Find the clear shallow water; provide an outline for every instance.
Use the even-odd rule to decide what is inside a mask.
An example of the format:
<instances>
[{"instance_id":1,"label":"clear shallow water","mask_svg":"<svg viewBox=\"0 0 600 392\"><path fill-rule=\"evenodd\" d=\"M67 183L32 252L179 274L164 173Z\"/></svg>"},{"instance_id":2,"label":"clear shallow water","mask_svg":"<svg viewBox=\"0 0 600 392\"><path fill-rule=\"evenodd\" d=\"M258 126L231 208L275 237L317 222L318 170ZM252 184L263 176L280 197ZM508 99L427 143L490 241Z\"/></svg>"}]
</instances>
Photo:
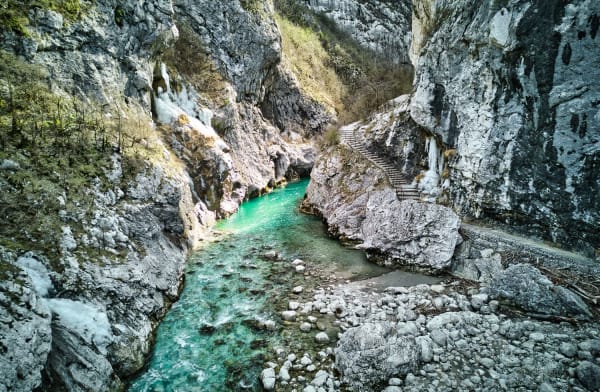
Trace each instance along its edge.
<instances>
[{"instance_id":1,"label":"clear shallow water","mask_svg":"<svg viewBox=\"0 0 600 392\"><path fill-rule=\"evenodd\" d=\"M175 303L159 327L154 352L146 370L131 384L130 391L201 391L260 390L258 377L265 361L271 353L274 346L290 344L290 332L266 330L260 326L262 320L273 320L279 323L276 307L286 300L292 286L300 284L306 287L316 282L312 278L306 282L303 276L292 272L289 261L299 257L309 265L316 265L322 270L346 277L365 278L380 275L388 270L369 263L362 252L342 247L338 242L327 237L324 226L319 219L299 213L297 209L309 181L302 181L243 204L234 216L219 223L215 229L225 232L221 238L191 255L186 272L186 284L179 301ZM285 259L281 262L268 261L261 257L269 248L278 251Z\"/></svg>"}]
</instances>

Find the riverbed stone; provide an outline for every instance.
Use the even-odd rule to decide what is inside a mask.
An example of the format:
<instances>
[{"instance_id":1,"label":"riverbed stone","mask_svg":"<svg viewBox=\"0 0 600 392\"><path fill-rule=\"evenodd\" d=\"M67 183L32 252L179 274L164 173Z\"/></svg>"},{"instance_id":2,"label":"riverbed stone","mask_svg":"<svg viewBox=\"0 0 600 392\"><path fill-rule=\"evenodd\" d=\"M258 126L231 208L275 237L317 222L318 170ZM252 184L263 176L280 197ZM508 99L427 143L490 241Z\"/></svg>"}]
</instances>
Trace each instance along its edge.
<instances>
[{"instance_id":1,"label":"riverbed stone","mask_svg":"<svg viewBox=\"0 0 600 392\"><path fill-rule=\"evenodd\" d=\"M323 343L328 343L330 339L326 332L320 332L315 335L315 341L318 343L325 344Z\"/></svg>"},{"instance_id":2,"label":"riverbed stone","mask_svg":"<svg viewBox=\"0 0 600 392\"><path fill-rule=\"evenodd\" d=\"M281 312L281 317L282 315L283 320L288 321L295 321L297 316L297 312L293 310L289 310Z\"/></svg>"},{"instance_id":3,"label":"riverbed stone","mask_svg":"<svg viewBox=\"0 0 600 392\"><path fill-rule=\"evenodd\" d=\"M596 391L600 390L600 366L597 365L589 361L583 361L577 366L576 370L576 374L578 379L588 390L592 391Z\"/></svg>"},{"instance_id":4,"label":"riverbed stone","mask_svg":"<svg viewBox=\"0 0 600 392\"><path fill-rule=\"evenodd\" d=\"M342 375L343 381L357 390L371 388L375 385L381 385L393 377L403 376L416 369L419 362L419 351L413 337L397 335L393 324L388 322L370 323L350 329L343 334L335 350L336 361L335 366Z\"/></svg>"},{"instance_id":5,"label":"riverbed stone","mask_svg":"<svg viewBox=\"0 0 600 392\"><path fill-rule=\"evenodd\" d=\"M270 367L271 368L264 369L261 373L261 381L264 389L268 391L271 391L275 389L276 378L275 373L275 369Z\"/></svg>"}]
</instances>

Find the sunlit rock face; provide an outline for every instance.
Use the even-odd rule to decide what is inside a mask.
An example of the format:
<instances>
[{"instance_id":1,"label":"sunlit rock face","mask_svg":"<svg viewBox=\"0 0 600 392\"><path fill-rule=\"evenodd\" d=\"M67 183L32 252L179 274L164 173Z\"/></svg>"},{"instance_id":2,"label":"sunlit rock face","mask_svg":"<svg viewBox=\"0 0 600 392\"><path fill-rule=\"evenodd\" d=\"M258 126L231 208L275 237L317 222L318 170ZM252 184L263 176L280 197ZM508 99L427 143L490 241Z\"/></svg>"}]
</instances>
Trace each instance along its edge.
<instances>
[{"instance_id":1,"label":"sunlit rock face","mask_svg":"<svg viewBox=\"0 0 600 392\"><path fill-rule=\"evenodd\" d=\"M600 40L598 36L600 4L593 1L520 1L502 2L434 1L414 0L412 57L416 72L415 90L410 109L411 116L419 124L436 135L450 149L456 150L456 156L450 163L450 196L452 206L463 215L476 218L492 219L591 255L600 245L597 229L600 222L600 128L598 124L600 95Z\"/></svg>"},{"instance_id":2,"label":"sunlit rock face","mask_svg":"<svg viewBox=\"0 0 600 392\"><path fill-rule=\"evenodd\" d=\"M311 9L325 16L335 23L336 27L346 33L362 46L370 49L397 63L409 63L408 51L410 47L411 37L410 30L412 9L410 0L391 1L387 0L370 0L366 1L348 0L335 1L327 0L310 0L305 3Z\"/></svg>"}]
</instances>

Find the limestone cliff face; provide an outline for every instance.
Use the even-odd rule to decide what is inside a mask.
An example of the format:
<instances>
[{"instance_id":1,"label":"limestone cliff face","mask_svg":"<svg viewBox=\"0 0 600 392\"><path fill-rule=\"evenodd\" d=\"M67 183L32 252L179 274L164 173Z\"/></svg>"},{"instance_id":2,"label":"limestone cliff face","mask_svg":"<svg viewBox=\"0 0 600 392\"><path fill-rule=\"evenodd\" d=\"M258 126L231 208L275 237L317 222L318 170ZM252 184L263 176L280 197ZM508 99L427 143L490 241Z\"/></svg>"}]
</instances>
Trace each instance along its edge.
<instances>
[{"instance_id":1,"label":"limestone cliff face","mask_svg":"<svg viewBox=\"0 0 600 392\"><path fill-rule=\"evenodd\" d=\"M397 63L409 63L408 55L411 41L410 30L412 9L410 0L393 1L385 0L371 0L367 1L347 0L336 1L326 0L310 0L305 3L310 9L325 16L335 23L336 27L348 34L361 45Z\"/></svg>"},{"instance_id":2,"label":"limestone cliff face","mask_svg":"<svg viewBox=\"0 0 600 392\"><path fill-rule=\"evenodd\" d=\"M117 129L132 127L137 134L108 148L115 152L88 178L83 178L79 189L57 187L59 194L37 193L30 202L47 215L47 224L58 232L41 234L27 227L26 220L13 230L25 240L15 243L13 238L2 238L0 249L0 313L3 317L0 367L3 377L0 388L85 391L119 390L126 379L141 369L152 345L153 331L181 288L186 255L216 218L232 214L244 199L255 196L283 180L309 174L316 153L309 137L321 130L331 117L319 104L305 97L297 83L280 64L280 41L270 1L255 7L249 2L180 1L119 2L99 0L89 4L85 2L75 18L39 6L25 12L27 35L2 25L0 49L45 68L53 94L67 99L74 97L91 108L99 123L118 124ZM30 196L14 182L36 165L31 155L12 148L0 158L0 188L2 203ZM56 182L66 174L53 172L39 181ZM1 94L6 94L5 76L0 74ZM187 43L194 44L184 54ZM186 45L175 45L184 38ZM45 250L39 243L50 243Z\"/></svg>"},{"instance_id":3,"label":"limestone cliff face","mask_svg":"<svg viewBox=\"0 0 600 392\"><path fill-rule=\"evenodd\" d=\"M363 145L385 157L421 190L423 198L448 205L464 218L485 223L500 224L509 230L539 237L593 257L600 244L597 228L600 223L598 162L600 158L600 129L597 124L600 89L597 65L600 54L600 39L598 35L599 5L590 1L523 1L501 2L435 1L413 0L412 39L409 55L415 68L414 90L410 98L389 102L399 112L393 116L389 108L377 116L391 116L389 121L366 121L354 131Z\"/></svg>"},{"instance_id":4,"label":"limestone cliff face","mask_svg":"<svg viewBox=\"0 0 600 392\"><path fill-rule=\"evenodd\" d=\"M415 90L409 111L413 119L438 137L448 148L456 150L456 159L450 165L450 190L452 206L464 216L494 220L592 255L600 245L597 228L600 223L599 195L600 129L598 125L600 90L598 64L600 53L600 39L598 35L599 3L591 1L484 1L475 3L464 1L447 1L437 2L414 0L412 57L416 71Z\"/></svg>"}]
</instances>

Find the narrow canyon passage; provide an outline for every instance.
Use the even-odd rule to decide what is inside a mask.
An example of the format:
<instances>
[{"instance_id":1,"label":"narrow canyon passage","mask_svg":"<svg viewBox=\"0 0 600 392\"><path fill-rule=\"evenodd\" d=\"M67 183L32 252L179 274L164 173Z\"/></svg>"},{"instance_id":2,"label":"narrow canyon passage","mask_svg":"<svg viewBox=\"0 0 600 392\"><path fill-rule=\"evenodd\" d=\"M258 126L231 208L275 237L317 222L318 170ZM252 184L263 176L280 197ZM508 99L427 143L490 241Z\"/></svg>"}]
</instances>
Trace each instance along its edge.
<instances>
[{"instance_id":1,"label":"narrow canyon passage","mask_svg":"<svg viewBox=\"0 0 600 392\"><path fill-rule=\"evenodd\" d=\"M356 280L381 275L389 270L368 262L363 252L346 248L327 236L324 226L319 219L299 213L298 206L309 181L302 181L243 204L237 214L217 225L218 238L191 256L188 262L185 287L179 300L173 307L159 328L154 352L146 371L130 386L130 391L199 391L259 389L259 372L276 348L311 350L318 351L323 348L313 343L317 329L304 334L296 325L282 326L278 312L288 307L288 300L298 300L314 286L329 279ZM334 338L338 330L325 315L317 324ZM428 282L428 277L405 273L401 277L396 274L394 279L405 279L414 284ZM291 261L301 259L306 270L298 273ZM302 286L302 293L292 294L292 287ZM268 259L269 254L277 253L277 260Z\"/></svg>"}]
</instances>

